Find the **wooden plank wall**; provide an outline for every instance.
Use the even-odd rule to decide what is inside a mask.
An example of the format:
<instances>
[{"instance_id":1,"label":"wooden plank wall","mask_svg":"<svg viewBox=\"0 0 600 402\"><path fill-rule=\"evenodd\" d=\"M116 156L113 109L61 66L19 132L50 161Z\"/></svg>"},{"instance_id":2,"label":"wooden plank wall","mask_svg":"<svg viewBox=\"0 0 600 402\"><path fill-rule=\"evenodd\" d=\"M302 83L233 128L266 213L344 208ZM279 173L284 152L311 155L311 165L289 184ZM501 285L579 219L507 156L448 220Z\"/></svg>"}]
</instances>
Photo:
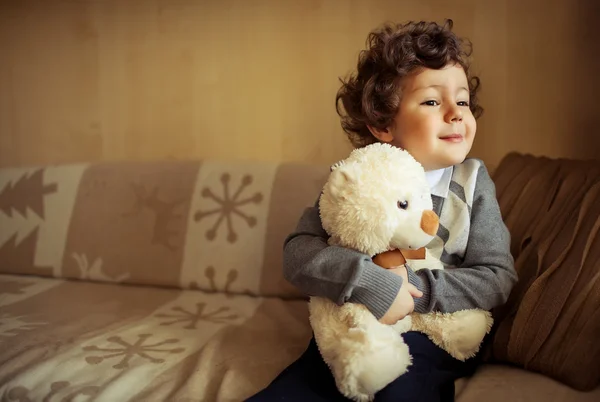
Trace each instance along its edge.
<instances>
[{"instance_id":1,"label":"wooden plank wall","mask_svg":"<svg viewBox=\"0 0 600 402\"><path fill-rule=\"evenodd\" d=\"M0 166L129 159L179 159L208 157L329 163L345 156L350 151L333 106L339 78L353 68L368 31L384 21L454 18L456 31L474 41L476 69L483 81L482 103L488 109L480 122L474 153L494 166L505 153L514 150L552 156L595 157L600 155L596 118L598 106L598 45L591 28L598 16L598 2L591 0L422 0L65 0L1 0L0 5Z\"/></svg>"}]
</instances>

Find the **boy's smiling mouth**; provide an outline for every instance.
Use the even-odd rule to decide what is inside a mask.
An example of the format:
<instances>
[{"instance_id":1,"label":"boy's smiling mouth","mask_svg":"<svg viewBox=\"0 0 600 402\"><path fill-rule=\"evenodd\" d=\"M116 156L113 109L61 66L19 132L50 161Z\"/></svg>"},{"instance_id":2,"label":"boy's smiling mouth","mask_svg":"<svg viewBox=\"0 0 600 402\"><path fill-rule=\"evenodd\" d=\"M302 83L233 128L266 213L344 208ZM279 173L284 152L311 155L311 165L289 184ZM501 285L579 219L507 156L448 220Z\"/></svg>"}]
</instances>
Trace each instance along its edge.
<instances>
[{"instance_id":1,"label":"boy's smiling mouth","mask_svg":"<svg viewBox=\"0 0 600 402\"><path fill-rule=\"evenodd\" d=\"M438 137L442 140L449 142L455 143L462 142L463 140L463 135L455 133L451 134L445 135Z\"/></svg>"}]
</instances>

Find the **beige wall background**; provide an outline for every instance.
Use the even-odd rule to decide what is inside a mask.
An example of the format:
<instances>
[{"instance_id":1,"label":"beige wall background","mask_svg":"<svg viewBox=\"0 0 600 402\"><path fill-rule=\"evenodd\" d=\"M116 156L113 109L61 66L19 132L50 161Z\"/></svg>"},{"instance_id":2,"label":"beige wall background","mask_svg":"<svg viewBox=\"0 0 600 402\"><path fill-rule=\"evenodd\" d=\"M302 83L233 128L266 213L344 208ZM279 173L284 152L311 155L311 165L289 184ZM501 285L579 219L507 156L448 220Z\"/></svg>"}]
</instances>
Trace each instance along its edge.
<instances>
[{"instance_id":1,"label":"beige wall background","mask_svg":"<svg viewBox=\"0 0 600 402\"><path fill-rule=\"evenodd\" d=\"M507 152L518 151L557 157L600 158L599 132L597 128L599 49L595 28L600 12L595 0L424 0L336 0L1 0L0 5L0 166L129 159L239 158L272 161L300 161L327 163L346 156L350 148L341 130L333 105L339 78L353 67L369 30L385 21L453 18L456 32L474 41L475 69L483 80L482 104L486 107L472 154L495 166Z\"/></svg>"}]
</instances>

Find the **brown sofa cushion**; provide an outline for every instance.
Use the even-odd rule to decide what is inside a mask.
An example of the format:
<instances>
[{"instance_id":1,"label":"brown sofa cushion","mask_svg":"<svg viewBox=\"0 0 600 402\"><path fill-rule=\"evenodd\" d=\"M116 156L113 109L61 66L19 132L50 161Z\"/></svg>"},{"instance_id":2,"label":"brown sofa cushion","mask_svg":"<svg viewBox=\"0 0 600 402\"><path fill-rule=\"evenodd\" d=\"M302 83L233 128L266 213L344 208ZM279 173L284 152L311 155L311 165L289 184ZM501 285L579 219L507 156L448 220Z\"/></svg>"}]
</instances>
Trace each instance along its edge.
<instances>
[{"instance_id":1,"label":"brown sofa cushion","mask_svg":"<svg viewBox=\"0 0 600 402\"><path fill-rule=\"evenodd\" d=\"M506 223L512 235L511 247L519 280L506 305L496 310L496 329L492 337L491 360L507 362L547 375L577 389L590 390L600 384L600 239L600 162L588 161L552 160L548 158L511 154L503 160L494 175L501 209Z\"/></svg>"}]
</instances>

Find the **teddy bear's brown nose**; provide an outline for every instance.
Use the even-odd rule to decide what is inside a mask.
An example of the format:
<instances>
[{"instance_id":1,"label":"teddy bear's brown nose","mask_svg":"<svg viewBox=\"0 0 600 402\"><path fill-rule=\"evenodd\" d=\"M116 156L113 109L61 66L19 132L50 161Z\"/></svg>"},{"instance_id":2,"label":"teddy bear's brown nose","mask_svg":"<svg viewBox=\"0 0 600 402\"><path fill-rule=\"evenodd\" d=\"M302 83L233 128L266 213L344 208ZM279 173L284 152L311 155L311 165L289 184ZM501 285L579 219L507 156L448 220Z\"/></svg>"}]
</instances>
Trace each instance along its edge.
<instances>
[{"instance_id":1,"label":"teddy bear's brown nose","mask_svg":"<svg viewBox=\"0 0 600 402\"><path fill-rule=\"evenodd\" d=\"M430 210L425 210L422 215L421 223L420 225L422 230L429 235L434 236L437 232L439 225L439 219L435 212Z\"/></svg>"}]
</instances>

